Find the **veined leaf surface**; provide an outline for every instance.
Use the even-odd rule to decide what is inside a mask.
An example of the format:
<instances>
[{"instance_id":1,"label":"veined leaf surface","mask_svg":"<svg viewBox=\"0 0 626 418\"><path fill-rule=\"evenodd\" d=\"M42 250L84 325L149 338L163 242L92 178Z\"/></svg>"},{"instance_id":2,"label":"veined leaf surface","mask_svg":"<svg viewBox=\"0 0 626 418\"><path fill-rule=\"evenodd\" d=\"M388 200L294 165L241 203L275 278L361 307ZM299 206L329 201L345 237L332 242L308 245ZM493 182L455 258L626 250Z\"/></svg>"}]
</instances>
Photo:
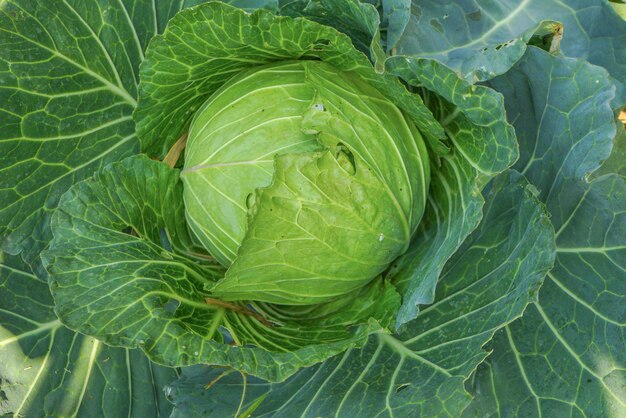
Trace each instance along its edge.
<instances>
[{"instance_id":1,"label":"veined leaf surface","mask_svg":"<svg viewBox=\"0 0 626 418\"><path fill-rule=\"evenodd\" d=\"M182 189L178 171L142 155L113 164L98 172L95 178L77 184L65 194L53 219L54 238L42 257L50 274L50 285L57 304L57 314L72 329L97 337L111 345L142 349L155 362L176 367L203 363L227 366L273 381L282 381L300 368L317 363L348 348L364 345L368 334L389 325L399 305L399 296L392 285L379 279L339 300L293 312L284 312L278 307L259 305L251 309L246 302L231 305L212 298L208 291L224 275L224 269L195 249L184 220ZM269 313L264 319L256 312Z\"/></svg>"},{"instance_id":2,"label":"veined leaf surface","mask_svg":"<svg viewBox=\"0 0 626 418\"><path fill-rule=\"evenodd\" d=\"M244 379L237 373L228 374L206 391L201 390L202 385L219 377L224 370L201 367L186 369L180 380L168 388L176 408L172 416L213 415L230 416L264 398L255 410L255 415L263 417L302 416L306 417L401 416L458 416L471 399L462 386L474 369L488 354L482 347L497 329L520 316L527 304L536 298L536 293L546 272L552 267L553 257L553 231L544 208L533 196L533 189L518 173L509 172L502 175L486 193L485 219L448 263L439 284L435 303L424 309L416 319L402 326L396 335L373 334L361 350L352 349L319 365L302 370L283 383L272 384L251 378ZM486 261L477 265L474 260L478 257Z\"/></svg>"},{"instance_id":3,"label":"veined leaf surface","mask_svg":"<svg viewBox=\"0 0 626 418\"><path fill-rule=\"evenodd\" d=\"M411 14L402 13L402 18L391 21L388 31L394 33L388 48L394 48L395 54L435 60L458 72L470 83L488 80L509 70L524 55L527 40L540 28L538 35L551 37L554 33L553 47L567 56L581 58L607 69L613 80L618 86L618 93L613 107L618 108L626 104L626 90L623 83L626 78L626 51L624 47L626 24L604 0L577 0L573 1L555 0L506 0L497 2L446 0L411 1ZM401 10L406 0L390 0L382 2L396 5ZM445 30L450 26L457 30Z\"/></svg>"},{"instance_id":4,"label":"veined leaf surface","mask_svg":"<svg viewBox=\"0 0 626 418\"><path fill-rule=\"evenodd\" d=\"M603 69L578 60L552 56L535 48L530 48L517 67L506 75L492 81L492 85L505 95L508 114L518 130L522 152L518 166L538 189L538 197L547 203L556 232L556 262L539 294L539 300L530 306L523 318L508 326L493 342L494 355L478 371L474 381L474 390L479 394L466 415L520 415L536 417L558 413L576 416L621 416L626 410L626 359L624 350L626 315L626 264L626 185L622 176L607 173L587 183L588 175L609 156L615 131L615 123L611 105L615 92ZM538 71L552 75L548 78L534 76Z\"/></svg>"},{"instance_id":5,"label":"veined leaf surface","mask_svg":"<svg viewBox=\"0 0 626 418\"><path fill-rule=\"evenodd\" d=\"M172 408L161 388L179 374L176 369L162 367L154 364L140 351L109 347L95 339L78 334L63 326L54 313L54 304L47 284L35 276L20 258L4 254L0 270L0 356L0 415L29 417L50 416L68 416L91 417L96 416L167 417Z\"/></svg>"}]
</instances>

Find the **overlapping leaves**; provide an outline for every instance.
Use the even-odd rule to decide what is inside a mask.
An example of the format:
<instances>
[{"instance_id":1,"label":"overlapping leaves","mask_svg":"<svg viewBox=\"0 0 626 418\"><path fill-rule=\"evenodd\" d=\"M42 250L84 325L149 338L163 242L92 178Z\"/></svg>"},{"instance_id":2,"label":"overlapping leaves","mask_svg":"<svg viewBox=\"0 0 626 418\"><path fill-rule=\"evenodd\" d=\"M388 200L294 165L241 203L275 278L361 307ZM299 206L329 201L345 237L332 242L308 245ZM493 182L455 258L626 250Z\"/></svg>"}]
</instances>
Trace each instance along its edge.
<instances>
[{"instance_id":1,"label":"overlapping leaves","mask_svg":"<svg viewBox=\"0 0 626 418\"><path fill-rule=\"evenodd\" d=\"M382 92L399 107L410 115L425 137L435 144L443 138L444 132L417 95L409 93L394 76L377 74L365 55L355 49L349 37L334 29L309 20L278 16L262 8L250 14L238 9L215 1L199 7L186 10L173 18L164 34L153 39L142 67L139 105L134 115L137 125L137 131L142 143L142 150L150 155L164 156L178 137L186 131L195 112L211 94L231 77L245 69L278 61L318 58L341 70L355 72Z\"/></svg>"},{"instance_id":2,"label":"overlapping leaves","mask_svg":"<svg viewBox=\"0 0 626 418\"><path fill-rule=\"evenodd\" d=\"M241 402L244 410L253 405L257 399L264 398L255 411L255 416L458 416L470 399L463 389L463 382L487 354L482 348L496 330L519 316L529 301L534 300L541 281L553 263L553 231L543 206L535 199L527 182L514 172L501 176L489 191L485 191L485 219L448 263L438 288L435 304L423 310L418 318L404 325L396 335L374 334L362 350L351 350L316 367L304 369L282 384L271 384L254 379L244 380L237 374L229 374L205 392L199 388L222 373L202 367L187 370L181 380L172 386L170 393L176 406L174 416L204 415L232 415ZM486 261L477 266L476 257Z\"/></svg>"},{"instance_id":3,"label":"overlapping leaves","mask_svg":"<svg viewBox=\"0 0 626 418\"><path fill-rule=\"evenodd\" d=\"M50 238L49 221L61 195L75 182L89 176L99 167L133 153L138 149L132 117L138 80L138 68L149 39L163 28L171 16L194 1L184 1L106 0L95 4L81 1L7 0L0 3L0 203L0 246L5 253L0 261L1 292L0 303L1 354L0 393L0 413L63 415L168 415L169 407L158 388L175 376L175 370L156 367L139 351L109 348L95 340L81 336L62 326L56 318L46 282L38 282L44 275L37 257ZM36 267L37 278L29 266L9 253L19 253Z\"/></svg>"},{"instance_id":4,"label":"overlapping leaves","mask_svg":"<svg viewBox=\"0 0 626 418\"><path fill-rule=\"evenodd\" d=\"M491 346L495 351L472 381L478 399L467 414L568 415L620 414L624 410L623 303L624 264L624 179L610 173L624 169L618 151L594 176L586 176L609 155L612 90L606 73L577 61L563 61L531 50L518 67L491 85L504 93L509 119L515 125L522 145L519 169L537 185L540 198L548 205L558 232L557 264L527 316L499 333ZM179 9L200 1L101 1L96 8L80 1L6 0L0 7L0 174L0 229L3 250L35 258L50 236L48 229L50 213L66 189L108 162L136 151L131 119L142 49ZM413 83L443 95L444 101L426 92L427 103L457 148L473 144L472 130L466 130L468 142L460 141L458 122L468 118L464 95L477 92L461 79L486 79L511 67L525 49L524 42L542 19L559 20L565 24L562 52L604 66L618 83L624 76L624 28L604 2L507 2L497 23L491 5L456 2L420 2L410 9L407 1L383 1L387 46L414 58L395 61L411 80L410 66L435 67L434 57L463 75L458 78L444 68L432 74L448 82L428 85L428 79ZM354 415L427 413L457 415L468 400L461 387L470 367L485 356L479 347L498 326L490 324L480 336L463 335L459 341L473 341L466 366L436 355L453 352L445 341L431 349L405 343L419 341L418 319L401 330L398 337L375 333L363 351L353 350L322 365L301 371L285 386L254 381L240 405L242 386L237 374L229 374L211 390L194 392L213 397L217 388L221 405L205 403L183 391L220 375L220 369L188 371L189 380L171 387L180 413L189 412L187 400L195 400L202 413L256 409L265 415L345 413ZM73 413L126 415L129 408L139 416L168 411L152 393L173 371L151 366L139 351L107 348L96 341L70 332L54 319L49 296L23 264L5 254L0 273L7 298L1 298L2 332L0 350L13 361L1 372L0 412L31 411L44 405L46 413ZM475 184L479 172L497 171L486 141L465 154L471 165L455 151L441 159L440 188L435 188L422 232L431 247L413 246L419 261L410 271L424 271L429 275L407 295L403 319L415 317L415 304L433 300L434 283L449 255L434 257L443 248L452 253L479 221L482 199ZM430 146L444 153L442 126L429 124ZM371 31L370 55L378 61L376 35L369 21L353 27ZM464 274L449 267L437 298L446 296L445 286ZM498 97L486 90L488 100L468 107L498 109ZM332 23L332 14L324 16L323 2L312 2L308 10ZM467 31L438 31L454 20L466 24ZM509 315L499 315L502 324L520 313L524 298ZM251 7L278 6L271 1L239 2ZM63 373L54 375L44 365L68 365ZM423 310L426 320L436 314L440 305ZM462 253L485 250L475 242ZM613 107L625 102L621 86ZM149 377L150 370L165 373L164 379ZM420 25L406 25L407 18L420 20ZM398 272L399 285L410 282ZM30 308L23 316L18 301ZM393 95L407 97L403 87ZM165 304L165 315L177 304ZM170 241L159 233L158 244ZM253 401L268 396L258 407ZM363 36L362 51L370 40ZM447 309L459 313L457 305Z\"/></svg>"},{"instance_id":5,"label":"overlapping leaves","mask_svg":"<svg viewBox=\"0 0 626 418\"><path fill-rule=\"evenodd\" d=\"M623 86L623 81L626 77L626 51L624 47L626 24L612 9L605 0L550 1L536 0L517 1L511 0L492 2L445 0L411 1L410 13L395 13L398 18L390 20L387 31L392 34L389 38L388 49L394 48L395 54L436 60L461 74L469 82L488 80L507 71L523 54L530 36L542 26L543 30L536 32L544 36L556 35L554 48L561 50L566 56L582 58L591 63L605 68L619 87L615 107L623 106L626 101L626 91ZM383 1L399 10L406 9L406 0ZM550 21L560 23L553 26ZM453 27L457 30L445 30Z\"/></svg>"},{"instance_id":6,"label":"overlapping leaves","mask_svg":"<svg viewBox=\"0 0 626 418\"><path fill-rule=\"evenodd\" d=\"M537 302L530 307L522 319L512 324L493 341L494 355L480 368L474 383L478 397L468 414L516 414L528 416L545 416L555 412L586 416L602 415L617 416L626 411L626 357L623 349L626 336L625 300L626 296L626 186L623 176L606 173L588 183L588 174L597 168L609 155L615 130L611 101L615 92L604 70L581 61L552 56L532 47L517 66L506 75L494 80L492 85L505 95L509 117L513 120L524 148L518 166L538 189L538 197L547 203L556 232L557 254L555 267L548 275ZM532 77L539 70L550 77Z\"/></svg>"},{"instance_id":7,"label":"overlapping leaves","mask_svg":"<svg viewBox=\"0 0 626 418\"><path fill-rule=\"evenodd\" d=\"M140 351L109 347L97 340L76 333L63 326L54 313L54 304L47 284L32 274L28 266L17 257L4 254L0 271L0 359L0 416L131 416L135 417L156 416L168 416L172 408L159 389L176 377L178 373L175 369L161 367L152 363Z\"/></svg>"},{"instance_id":8,"label":"overlapping leaves","mask_svg":"<svg viewBox=\"0 0 626 418\"><path fill-rule=\"evenodd\" d=\"M96 336L113 345L133 348L139 347L158 363L175 366L203 363L229 366L272 381L281 381L301 367L316 363L348 348L362 344L369 333L381 328L374 320L368 324L370 316L389 324L399 303L395 287L378 280L348 298L306 309L296 320L288 315L270 315L263 319L257 312L268 312L273 308L260 305L253 311L244 304L227 304L208 298L208 290L223 274L223 269L209 261L195 249L184 220L182 189L178 171L144 157L132 157L98 172L94 179L79 183L64 195L53 219L54 238L42 257L50 274L51 288L57 303L57 315L70 327L88 335Z\"/></svg>"}]
</instances>

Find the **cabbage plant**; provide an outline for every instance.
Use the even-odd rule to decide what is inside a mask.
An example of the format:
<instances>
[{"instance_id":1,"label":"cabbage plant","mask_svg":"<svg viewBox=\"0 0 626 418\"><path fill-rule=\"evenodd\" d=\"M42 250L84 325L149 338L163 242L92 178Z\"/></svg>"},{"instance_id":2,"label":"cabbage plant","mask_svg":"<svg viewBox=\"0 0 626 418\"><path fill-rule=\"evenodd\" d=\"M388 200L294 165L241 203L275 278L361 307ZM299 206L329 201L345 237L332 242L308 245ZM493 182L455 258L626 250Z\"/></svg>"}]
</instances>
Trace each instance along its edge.
<instances>
[{"instance_id":1,"label":"cabbage plant","mask_svg":"<svg viewBox=\"0 0 626 418\"><path fill-rule=\"evenodd\" d=\"M13 416L404 417L439 416L620 416L626 412L624 329L626 231L625 134L617 117L626 103L626 24L608 3L516 2L355 1L83 1L5 0L0 9L0 174L0 349L0 402L0 414Z\"/></svg>"}]
</instances>

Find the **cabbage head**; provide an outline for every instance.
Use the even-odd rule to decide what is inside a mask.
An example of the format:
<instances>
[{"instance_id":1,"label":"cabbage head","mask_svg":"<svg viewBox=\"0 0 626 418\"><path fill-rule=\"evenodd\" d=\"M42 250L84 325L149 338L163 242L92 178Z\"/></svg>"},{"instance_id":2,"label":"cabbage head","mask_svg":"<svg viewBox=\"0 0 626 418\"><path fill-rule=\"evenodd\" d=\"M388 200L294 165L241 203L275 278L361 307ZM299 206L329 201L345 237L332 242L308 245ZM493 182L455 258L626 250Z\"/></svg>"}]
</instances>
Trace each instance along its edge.
<instances>
[{"instance_id":1,"label":"cabbage head","mask_svg":"<svg viewBox=\"0 0 626 418\"><path fill-rule=\"evenodd\" d=\"M328 64L315 60L301 60L265 65L241 72L216 91L197 112L191 124L181 176L184 184L185 213L191 229L201 242L228 271L210 292L216 297L225 300L252 300L291 305L317 304L345 295L363 286L385 270L393 260L406 251L424 211L429 181L429 161L424 141L414 124L403 112L355 73L340 71Z\"/></svg>"},{"instance_id":2,"label":"cabbage head","mask_svg":"<svg viewBox=\"0 0 626 418\"><path fill-rule=\"evenodd\" d=\"M154 417L352 417L626 416L626 130L626 22L614 11L615 0L558 1L374 0L0 0L0 416Z\"/></svg>"},{"instance_id":3,"label":"cabbage head","mask_svg":"<svg viewBox=\"0 0 626 418\"><path fill-rule=\"evenodd\" d=\"M140 347L153 361L175 367L199 364L222 365L271 381L283 381L301 369L379 340L417 317L418 306L434 302L436 285L444 266L480 221L483 200L479 186L510 166L518 155L515 134L505 119L502 98L493 90L463 82L455 73L431 60L381 55L365 24L379 15L370 5L344 10L342 28L356 26L346 33L330 25L313 9L283 8L281 13L260 9L250 12L219 2L210 1L178 12L150 42L141 63L133 124L143 153L115 162L68 190L52 220L53 240L43 256L60 319L83 333L101 338L113 346Z\"/></svg>"}]
</instances>

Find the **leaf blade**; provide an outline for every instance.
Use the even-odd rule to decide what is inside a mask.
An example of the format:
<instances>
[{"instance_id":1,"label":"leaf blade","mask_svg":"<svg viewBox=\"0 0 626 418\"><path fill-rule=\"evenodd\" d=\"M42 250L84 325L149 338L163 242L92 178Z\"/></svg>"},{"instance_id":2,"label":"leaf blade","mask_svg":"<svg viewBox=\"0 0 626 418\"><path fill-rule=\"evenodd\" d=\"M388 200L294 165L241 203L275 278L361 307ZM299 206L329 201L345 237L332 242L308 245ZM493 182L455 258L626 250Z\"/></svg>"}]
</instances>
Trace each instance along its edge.
<instances>
[{"instance_id":1,"label":"leaf blade","mask_svg":"<svg viewBox=\"0 0 626 418\"><path fill-rule=\"evenodd\" d=\"M493 81L494 87L511 99L507 111L521 134L522 157L518 164L537 188L538 197L550 208L557 239L556 262L539 294L539 298L523 318L510 325L493 343L494 356L478 369L473 390L489 393L488 397L476 399L466 414L487 414L519 410L530 416L539 416L558 411L579 415L620 414L625 408L626 394L622 385L625 360L620 350L625 333L623 303L625 297L623 257L624 253L626 188L623 176L606 173L588 182L589 174L598 168L609 155L615 133L615 122L611 104L615 90L603 69L578 60L552 56L534 48L530 48L513 72ZM557 82L532 77L537 68L554 75ZM524 377L510 390L502 385L502 379ZM528 97L529 85L544 93Z\"/></svg>"}]
</instances>

